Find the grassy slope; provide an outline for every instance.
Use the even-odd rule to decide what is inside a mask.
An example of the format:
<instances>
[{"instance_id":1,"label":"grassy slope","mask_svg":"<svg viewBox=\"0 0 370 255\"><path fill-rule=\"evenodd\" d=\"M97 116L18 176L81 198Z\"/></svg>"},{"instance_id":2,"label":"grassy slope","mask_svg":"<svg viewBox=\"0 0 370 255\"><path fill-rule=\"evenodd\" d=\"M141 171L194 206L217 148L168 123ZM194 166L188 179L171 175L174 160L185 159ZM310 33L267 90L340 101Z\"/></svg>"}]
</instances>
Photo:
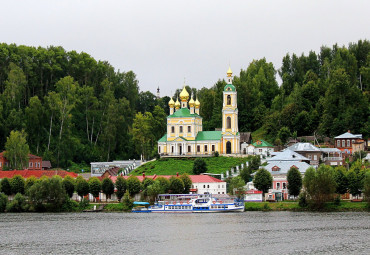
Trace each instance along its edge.
<instances>
[{"instance_id":1,"label":"grassy slope","mask_svg":"<svg viewBox=\"0 0 370 255\"><path fill-rule=\"evenodd\" d=\"M153 174L162 175L174 175L178 172L180 174L185 173L192 174L193 165L195 158L162 158L153 162L149 162L139 167L132 172L133 175L141 175L144 171L146 175L155 175ZM248 158L225 157L216 157L204 158L208 168L208 173L212 173L219 174L228 170L232 167L239 165L248 161Z\"/></svg>"}]
</instances>

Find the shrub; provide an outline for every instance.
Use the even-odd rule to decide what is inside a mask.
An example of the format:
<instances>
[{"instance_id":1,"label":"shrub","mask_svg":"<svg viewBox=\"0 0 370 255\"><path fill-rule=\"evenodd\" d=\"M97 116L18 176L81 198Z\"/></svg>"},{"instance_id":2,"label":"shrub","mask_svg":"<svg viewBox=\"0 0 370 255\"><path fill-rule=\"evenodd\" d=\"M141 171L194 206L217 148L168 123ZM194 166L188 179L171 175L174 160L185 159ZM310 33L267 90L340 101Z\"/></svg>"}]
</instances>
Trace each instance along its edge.
<instances>
[{"instance_id":1,"label":"shrub","mask_svg":"<svg viewBox=\"0 0 370 255\"><path fill-rule=\"evenodd\" d=\"M26 207L26 200L24 196L22 194L18 193L17 193L14 198L10 203L8 203L6 208L7 212L21 212L25 211Z\"/></svg>"},{"instance_id":2,"label":"shrub","mask_svg":"<svg viewBox=\"0 0 370 255\"><path fill-rule=\"evenodd\" d=\"M301 207L306 207L308 206L307 199L307 194L306 192L302 192L299 196L299 200L298 205Z\"/></svg>"},{"instance_id":3,"label":"shrub","mask_svg":"<svg viewBox=\"0 0 370 255\"><path fill-rule=\"evenodd\" d=\"M1 193L0 194L0 213L5 211L8 201L8 197L5 194Z\"/></svg>"},{"instance_id":4,"label":"shrub","mask_svg":"<svg viewBox=\"0 0 370 255\"><path fill-rule=\"evenodd\" d=\"M207 172L207 166L205 160L201 158L197 158L194 162L193 167L193 172L195 175L199 175L199 174Z\"/></svg>"},{"instance_id":5,"label":"shrub","mask_svg":"<svg viewBox=\"0 0 370 255\"><path fill-rule=\"evenodd\" d=\"M214 157L219 157L219 152L217 151L214 152Z\"/></svg>"},{"instance_id":6,"label":"shrub","mask_svg":"<svg viewBox=\"0 0 370 255\"><path fill-rule=\"evenodd\" d=\"M79 202L79 208L83 210L84 209L86 209L89 205L89 200L84 198Z\"/></svg>"}]
</instances>

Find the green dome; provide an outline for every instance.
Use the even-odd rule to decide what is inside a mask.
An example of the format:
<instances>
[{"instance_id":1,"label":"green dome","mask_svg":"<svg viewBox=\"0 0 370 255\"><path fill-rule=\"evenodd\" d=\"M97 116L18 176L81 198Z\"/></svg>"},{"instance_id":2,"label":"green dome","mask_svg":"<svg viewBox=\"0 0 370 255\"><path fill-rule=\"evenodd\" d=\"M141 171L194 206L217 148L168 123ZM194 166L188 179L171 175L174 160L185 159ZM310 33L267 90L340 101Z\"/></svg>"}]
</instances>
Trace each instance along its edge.
<instances>
[{"instance_id":1,"label":"green dome","mask_svg":"<svg viewBox=\"0 0 370 255\"><path fill-rule=\"evenodd\" d=\"M236 90L235 86L231 84L228 84L224 87L224 91L236 91Z\"/></svg>"}]
</instances>

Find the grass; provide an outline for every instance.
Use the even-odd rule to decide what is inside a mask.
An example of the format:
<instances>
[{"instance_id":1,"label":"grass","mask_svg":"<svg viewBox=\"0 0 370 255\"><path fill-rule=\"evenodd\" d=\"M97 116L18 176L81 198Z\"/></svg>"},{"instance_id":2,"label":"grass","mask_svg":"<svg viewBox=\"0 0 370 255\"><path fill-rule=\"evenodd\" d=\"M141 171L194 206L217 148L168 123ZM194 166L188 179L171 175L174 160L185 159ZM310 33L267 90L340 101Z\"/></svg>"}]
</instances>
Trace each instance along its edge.
<instances>
[{"instance_id":1,"label":"grass","mask_svg":"<svg viewBox=\"0 0 370 255\"><path fill-rule=\"evenodd\" d=\"M177 173L181 174L185 173L192 174L193 163L196 158L162 158L155 161L149 162L139 167L132 172L132 175L141 175L145 172L146 175L155 175L153 174L162 175L174 175ZM228 170L249 160L247 157L226 157L221 156L215 157L203 158L207 165L208 173L212 173L217 174L224 173Z\"/></svg>"},{"instance_id":2,"label":"grass","mask_svg":"<svg viewBox=\"0 0 370 255\"><path fill-rule=\"evenodd\" d=\"M262 127L256 130L257 131L252 132L252 135L253 141L259 140L261 139L266 140L266 132Z\"/></svg>"},{"instance_id":3,"label":"grass","mask_svg":"<svg viewBox=\"0 0 370 255\"><path fill-rule=\"evenodd\" d=\"M290 202L278 202L274 203L264 202L245 202L245 211L310 211L310 208L305 208L299 207L298 202L294 202L288 201ZM332 202L326 203L322 211L334 211L338 212L353 211L369 211L369 209L366 202L359 202L355 203L348 201L341 201L340 205L336 205Z\"/></svg>"}]
</instances>

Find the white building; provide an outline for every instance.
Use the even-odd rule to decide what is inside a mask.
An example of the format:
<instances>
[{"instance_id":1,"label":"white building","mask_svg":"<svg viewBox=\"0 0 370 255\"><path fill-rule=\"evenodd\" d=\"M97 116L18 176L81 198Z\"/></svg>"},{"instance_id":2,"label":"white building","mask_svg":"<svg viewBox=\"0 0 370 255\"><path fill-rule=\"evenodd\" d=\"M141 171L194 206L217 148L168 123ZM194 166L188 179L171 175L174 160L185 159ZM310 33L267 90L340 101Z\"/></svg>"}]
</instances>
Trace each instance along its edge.
<instances>
[{"instance_id":1,"label":"white building","mask_svg":"<svg viewBox=\"0 0 370 255\"><path fill-rule=\"evenodd\" d=\"M197 194L208 194L206 193L213 194L226 194L226 182L213 177L208 175L190 175L190 177L192 181L192 187L191 192Z\"/></svg>"}]
</instances>

